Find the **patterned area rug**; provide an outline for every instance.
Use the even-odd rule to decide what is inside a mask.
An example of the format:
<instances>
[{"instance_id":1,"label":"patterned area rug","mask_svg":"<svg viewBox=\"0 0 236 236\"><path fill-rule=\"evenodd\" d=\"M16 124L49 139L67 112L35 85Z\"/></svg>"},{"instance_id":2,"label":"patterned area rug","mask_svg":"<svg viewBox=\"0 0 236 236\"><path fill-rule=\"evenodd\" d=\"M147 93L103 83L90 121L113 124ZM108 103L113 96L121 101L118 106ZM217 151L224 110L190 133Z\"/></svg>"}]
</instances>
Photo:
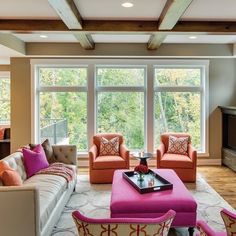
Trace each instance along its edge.
<instances>
[{"instance_id":1,"label":"patterned area rug","mask_svg":"<svg viewBox=\"0 0 236 236\"><path fill-rule=\"evenodd\" d=\"M104 218L109 217L110 213L109 209L111 190L111 184L104 184L90 185L89 180L87 175L78 176L78 182L76 186L76 191L72 195L70 199L65 207L63 212L58 222L53 231L52 236L73 236L78 235L75 225L71 216L72 212L77 209L83 214L89 217L98 218ZM186 184L186 186L193 195L196 200L198 204L198 219L204 219L211 226L216 230L220 231L224 229L223 222L221 218L219 213L222 208L226 208L229 210L233 210L233 208L210 186L207 183L200 175L198 175L196 184ZM188 235L188 231L184 228L182 229L181 228L174 230L173 228L168 235Z\"/></svg>"}]
</instances>

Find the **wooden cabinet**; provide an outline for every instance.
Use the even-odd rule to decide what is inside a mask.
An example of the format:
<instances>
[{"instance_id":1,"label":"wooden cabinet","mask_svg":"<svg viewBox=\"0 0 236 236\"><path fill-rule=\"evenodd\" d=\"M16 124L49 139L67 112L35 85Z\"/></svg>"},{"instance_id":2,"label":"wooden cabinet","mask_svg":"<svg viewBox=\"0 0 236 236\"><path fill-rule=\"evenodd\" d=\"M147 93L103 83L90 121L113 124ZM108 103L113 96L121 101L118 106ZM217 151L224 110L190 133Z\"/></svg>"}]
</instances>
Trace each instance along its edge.
<instances>
[{"instance_id":1,"label":"wooden cabinet","mask_svg":"<svg viewBox=\"0 0 236 236\"><path fill-rule=\"evenodd\" d=\"M224 148L222 148L222 163L230 168L235 171L236 171L236 152L232 150Z\"/></svg>"}]
</instances>

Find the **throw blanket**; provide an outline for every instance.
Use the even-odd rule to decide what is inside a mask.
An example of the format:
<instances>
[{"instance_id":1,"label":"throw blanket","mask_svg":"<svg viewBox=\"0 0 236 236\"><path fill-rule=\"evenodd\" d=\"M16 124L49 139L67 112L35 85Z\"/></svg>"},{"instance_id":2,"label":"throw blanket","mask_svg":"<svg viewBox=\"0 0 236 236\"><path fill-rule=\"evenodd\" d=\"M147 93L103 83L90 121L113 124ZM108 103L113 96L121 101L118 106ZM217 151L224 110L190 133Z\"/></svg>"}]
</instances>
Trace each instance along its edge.
<instances>
[{"instance_id":1,"label":"throw blanket","mask_svg":"<svg viewBox=\"0 0 236 236\"><path fill-rule=\"evenodd\" d=\"M68 182L72 180L74 173L73 169L69 167L62 163L57 162L49 165L50 166L37 172L36 174L44 174L57 175L65 178L67 181Z\"/></svg>"}]
</instances>

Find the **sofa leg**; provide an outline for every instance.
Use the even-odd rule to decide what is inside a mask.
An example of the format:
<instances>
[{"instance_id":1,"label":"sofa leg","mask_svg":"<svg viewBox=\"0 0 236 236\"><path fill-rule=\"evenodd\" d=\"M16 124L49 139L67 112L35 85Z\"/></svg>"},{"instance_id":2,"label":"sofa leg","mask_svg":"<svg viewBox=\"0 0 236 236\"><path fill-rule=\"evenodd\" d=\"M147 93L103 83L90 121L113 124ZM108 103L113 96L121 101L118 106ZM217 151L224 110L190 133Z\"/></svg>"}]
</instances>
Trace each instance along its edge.
<instances>
[{"instance_id":1,"label":"sofa leg","mask_svg":"<svg viewBox=\"0 0 236 236\"><path fill-rule=\"evenodd\" d=\"M189 236L193 236L194 231L194 227L190 227L188 228L189 234Z\"/></svg>"}]
</instances>

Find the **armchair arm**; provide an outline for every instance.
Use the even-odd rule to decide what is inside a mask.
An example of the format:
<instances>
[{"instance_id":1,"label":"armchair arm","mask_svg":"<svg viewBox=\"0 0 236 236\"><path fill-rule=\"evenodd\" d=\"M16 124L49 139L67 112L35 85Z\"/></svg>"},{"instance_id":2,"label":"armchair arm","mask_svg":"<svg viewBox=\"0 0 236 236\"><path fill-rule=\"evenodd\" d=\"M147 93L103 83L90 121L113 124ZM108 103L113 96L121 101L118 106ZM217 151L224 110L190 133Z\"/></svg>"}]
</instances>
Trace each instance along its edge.
<instances>
[{"instance_id":1,"label":"armchair arm","mask_svg":"<svg viewBox=\"0 0 236 236\"><path fill-rule=\"evenodd\" d=\"M120 147L120 154L122 158L126 161L126 165L128 169L130 165L130 158L129 151L124 144L121 144Z\"/></svg>"},{"instance_id":2,"label":"armchair arm","mask_svg":"<svg viewBox=\"0 0 236 236\"><path fill-rule=\"evenodd\" d=\"M200 220L198 220L197 223L197 229L198 229L200 233L199 236L215 236L216 234L216 232L211 229L204 221Z\"/></svg>"},{"instance_id":3,"label":"armchair arm","mask_svg":"<svg viewBox=\"0 0 236 236\"><path fill-rule=\"evenodd\" d=\"M93 144L89 151L89 166L91 167L92 166L94 161L98 155L98 149L96 145L94 144Z\"/></svg>"},{"instance_id":4,"label":"armchair arm","mask_svg":"<svg viewBox=\"0 0 236 236\"><path fill-rule=\"evenodd\" d=\"M194 147L190 144L188 144L188 155L193 162L194 164L194 166L196 166L197 156L197 152Z\"/></svg>"},{"instance_id":5,"label":"armchair arm","mask_svg":"<svg viewBox=\"0 0 236 236\"><path fill-rule=\"evenodd\" d=\"M40 230L39 219L40 215L39 204L39 194L38 190L36 186L25 186L9 187L3 186L5 187L0 187L0 206L1 212L0 229L1 235L22 236L30 235L37 236L41 235Z\"/></svg>"},{"instance_id":6,"label":"armchair arm","mask_svg":"<svg viewBox=\"0 0 236 236\"><path fill-rule=\"evenodd\" d=\"M161 143L158 148L156 152L157 152L157 167L160 167L160 161L165 152L165 147L163 143Z\"/></svg>"}]
</instances>

